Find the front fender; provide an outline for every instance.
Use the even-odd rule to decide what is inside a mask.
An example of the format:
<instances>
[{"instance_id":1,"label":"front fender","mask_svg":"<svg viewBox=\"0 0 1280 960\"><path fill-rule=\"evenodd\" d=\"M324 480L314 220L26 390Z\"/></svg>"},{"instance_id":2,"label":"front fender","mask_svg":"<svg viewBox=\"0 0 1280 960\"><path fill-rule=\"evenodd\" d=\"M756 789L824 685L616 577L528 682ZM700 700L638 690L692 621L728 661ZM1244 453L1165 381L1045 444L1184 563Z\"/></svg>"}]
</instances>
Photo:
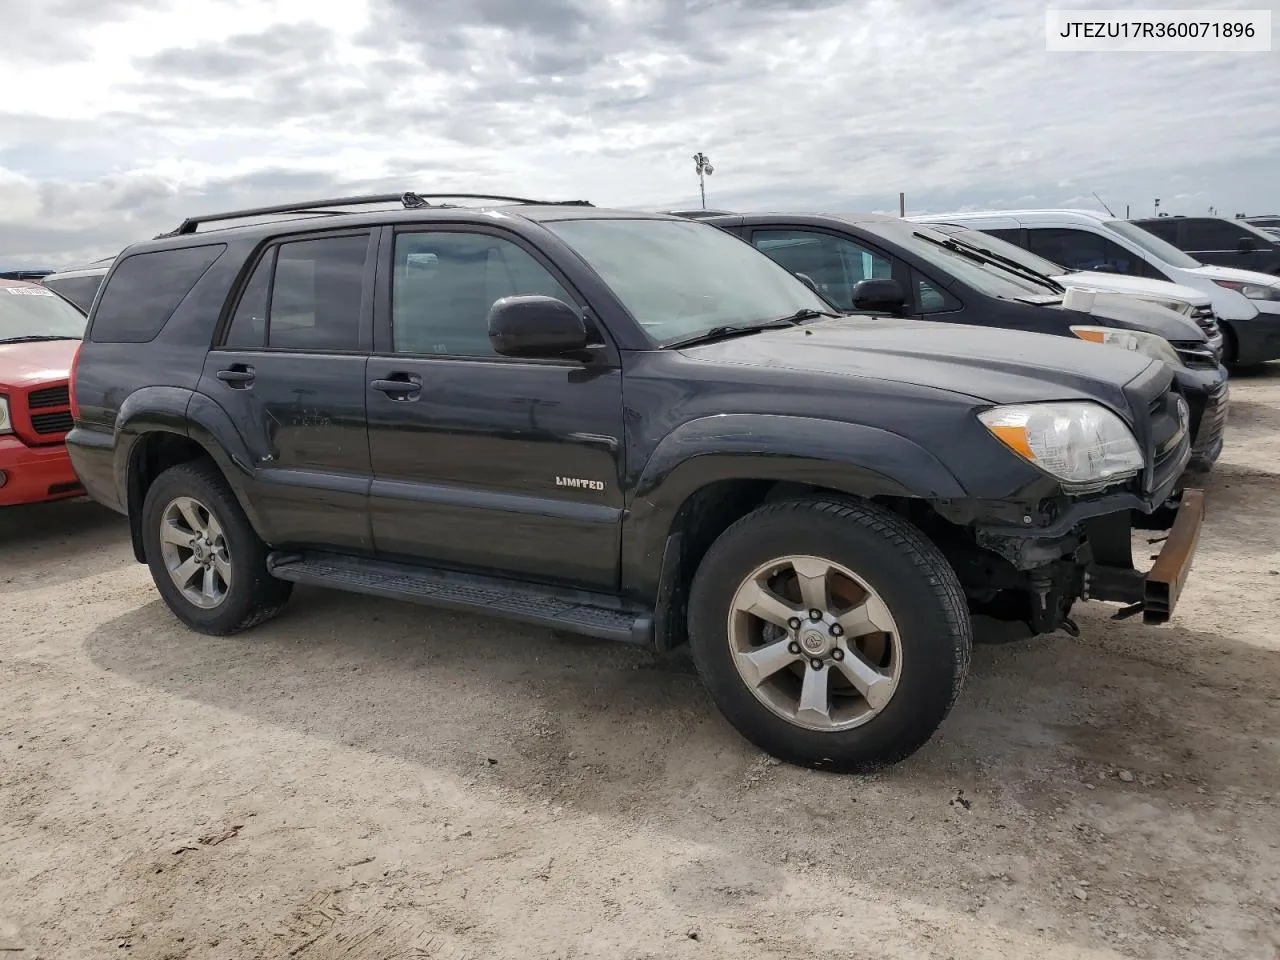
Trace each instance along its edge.
<instances>
[{"instance_id":1,"label":"front fender","mask_svg":"<svg viewBox=\"0 0 1280 960\"><path fill-rule=\"evenodd\" d=\"M623 584L627 592L652 600L657 594L665 545L681 506L699 489L717 481L742 479L805 483L863 497L890 496L943 500L969 496L956 478L933 454L906 437L877 428L853 423L780 415L722 414L686 422L663 439L646 462L636 483L623 530Z\"/></svg>"}]
</instances>

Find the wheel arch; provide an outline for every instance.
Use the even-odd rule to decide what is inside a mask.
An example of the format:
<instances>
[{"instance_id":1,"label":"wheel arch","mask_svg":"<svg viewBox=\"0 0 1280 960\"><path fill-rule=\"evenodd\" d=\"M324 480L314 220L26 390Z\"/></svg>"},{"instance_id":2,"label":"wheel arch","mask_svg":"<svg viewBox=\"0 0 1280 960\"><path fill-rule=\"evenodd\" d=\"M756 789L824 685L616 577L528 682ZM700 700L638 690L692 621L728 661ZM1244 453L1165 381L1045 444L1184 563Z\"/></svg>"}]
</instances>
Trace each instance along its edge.
<instances>
[{"instance_id":1,"label":"wheel arch","mask_svg":"<svg viewBox=\"0 0 1280 960\"><path fill-rule=\"evenodd\" d=\"M820 495L881 501L942 500L968 496L958 481L931 453L905 437L872 427L807 418L779 416L721 415L687 423L662 441L642 471L628 514L624 534L622 581L625 591L656 606L655 646L662 652L683 644L687 591L698 564L716 538L731 524L767 500Z\"/></svg>"},{"instance_id":2,"label":"wheel arch","mask_svg":"<svg viewBox=\"0 0 1280 960\"><path fill-rule=\"evenodd\" d=\"M145 396L129 406L138 394L131 396L117 418L116 470L129 518L134 557L139 562L146 562L141 526L142 508L147 492L158 476L171 467L202 458L210 459L226 482L257 533L261 528L246 492L246 484L250 471L237 430L223 409L201 395L182 389L183 398L168 394L157 404L145 404ZM169 392L177 388L152 388ZM181 398L181 413L176 409Z\"/></svg>"}]
</instances>

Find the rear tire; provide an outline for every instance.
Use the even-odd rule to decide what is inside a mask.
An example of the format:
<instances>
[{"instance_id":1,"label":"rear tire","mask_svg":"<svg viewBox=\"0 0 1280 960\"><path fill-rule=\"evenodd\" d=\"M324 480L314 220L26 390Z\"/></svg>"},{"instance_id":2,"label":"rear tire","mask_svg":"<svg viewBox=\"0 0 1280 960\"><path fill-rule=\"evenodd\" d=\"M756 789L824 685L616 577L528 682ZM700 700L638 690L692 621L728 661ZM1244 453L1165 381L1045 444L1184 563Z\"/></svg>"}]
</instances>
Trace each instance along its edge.
<instances>
[{"instance_id":1,"label":"rear tire","mask_svg":"<svg viewBox=\"0 0 1280 960\"><path fill-rule=\"evenodd\" d=\"M199 460L174 466L159 475L148 490L143 506L142 525L145 553L156 587L173 614L194 630L211 635L228 635L248 629L277 615L286 604L294 584L271 577L266 568L267 547L255 532L225 480L211 461Z\"/></svg>"},{"instance_id":2,"label":"rear tire","mask_svg":"<svg viewBox=\"0 0 1280 960\"><path fill-rule=\"evenodd\" d=\"M744 737L777 758L797 765L847 772L872 769L903 760L928 741L953 706L966 678L972 647L972 623L958 578L938 549L907 521L868 502L815 498L767 503L733 524L713 544L696 571L690 591L689 641L697 670L717 706Z\"/></svg>"}]
</instances>

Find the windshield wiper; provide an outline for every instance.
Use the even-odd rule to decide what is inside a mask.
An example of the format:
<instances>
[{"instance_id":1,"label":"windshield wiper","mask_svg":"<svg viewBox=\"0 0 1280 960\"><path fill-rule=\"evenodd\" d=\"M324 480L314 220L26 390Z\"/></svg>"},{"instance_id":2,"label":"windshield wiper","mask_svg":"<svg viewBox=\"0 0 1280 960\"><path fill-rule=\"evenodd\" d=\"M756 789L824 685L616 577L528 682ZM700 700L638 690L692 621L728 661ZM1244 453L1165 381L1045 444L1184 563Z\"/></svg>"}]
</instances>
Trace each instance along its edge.
<instances>
[{"instance_id":1,"label":"windshield wiper","mask_svg":"<svg viewBox=\"0 0 1280 960\"><path fill-rule=\"evenodd\" d=\"M789 317L755 324L719 325L692 336L666 344L666 348L679 348L726 339L731 337L749 334L765 330L780 329L796 326L800 321Z\"/></svg>"},{"instance_id":2,"label":"windshield wiper","mask_svg":"<svg viewBox=\"0 0 1280 960\"><path fill-rule=\"evenodd\" d=\"M43 341L76 340L82 340L81 336L59 335L28 335L8 338L0 338L0 343L38 342Z\"/></svg>"},{"instance_id":3,"label":"windshield wiper","mask_svg":"<svg viewBox=\"0 0 1280 960\"><path fill-rule=\"evenodd\" d=\"M1065 293L1065 288L1049 277L1027 268L1008 258L995 254L990 251L950 237L945 241L940 241L916 231L914 236L983 264L993 265L1015 275L1045 287L1059 294Z\"/></svg>"}]
</instances>

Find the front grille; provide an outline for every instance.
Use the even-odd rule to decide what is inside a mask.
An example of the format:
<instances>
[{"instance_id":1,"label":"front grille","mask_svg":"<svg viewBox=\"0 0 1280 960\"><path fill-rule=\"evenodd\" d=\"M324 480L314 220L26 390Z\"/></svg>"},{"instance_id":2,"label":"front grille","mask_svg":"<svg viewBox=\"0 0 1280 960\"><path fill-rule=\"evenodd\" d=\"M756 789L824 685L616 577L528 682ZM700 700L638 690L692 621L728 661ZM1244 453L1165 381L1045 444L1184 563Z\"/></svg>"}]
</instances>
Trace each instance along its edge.
<instances>
[{"instance_id":1,"label":"front grille","mask_svg":"<svg viewBox=\"0 0 1280 960\"><path fill-rule=\"evenodd\" d=\"M32 429L38 434L43 435L62 434L70 431L73 426L73 416L68 410L57 412L31 415Z\"/></svg>"},{"instance_id":2,"label":"front grille","mask_svg":"<svg viewBox=\"0 0 1280 960\"><path fill-rule=\"evenodd\" d=\"M35 409L69 406L69 390L67 384L33 391L28 394L28 408Z\"/></svg>"},{"instance_id":3,"label":"front grille","mask_svg":"<svg viewBox=\"0 0 1280 960\"><path fill-rule=\"evenodd\" d=\"M1193 368L1209 369L1216 368L1218 361L1217 357L1209 345L1202 341L1190 341L1174 340L1170 342L1186 366Z\"/></svg>"},{"instance_id":4,"label":"front grille","mask_svg":"<svg viewBox=\"0 0 1280 960\"><path fill-rule=\"evenodd\" d=\"M1219 333L1218 319L1209 305L1193 307L1191 314L1191 318L1205 333L1207 337Z\"/></svg>"}]
</instances>

